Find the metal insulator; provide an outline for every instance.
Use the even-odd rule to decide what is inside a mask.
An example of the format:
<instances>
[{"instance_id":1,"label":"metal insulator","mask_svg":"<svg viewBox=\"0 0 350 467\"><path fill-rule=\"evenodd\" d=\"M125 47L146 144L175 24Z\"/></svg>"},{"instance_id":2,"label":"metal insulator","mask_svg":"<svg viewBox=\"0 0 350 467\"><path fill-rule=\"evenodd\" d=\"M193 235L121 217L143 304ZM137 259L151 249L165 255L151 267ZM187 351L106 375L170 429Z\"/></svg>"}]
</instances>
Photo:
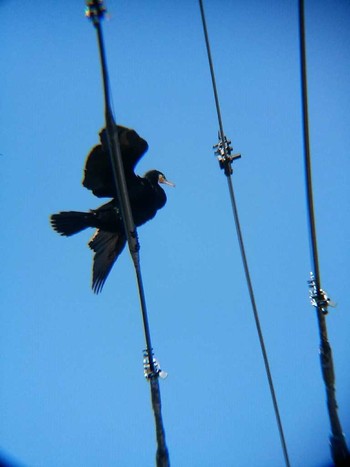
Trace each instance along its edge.
<instances>
[{"instance_id":1,"label":"metal insulator","mask_svg":"<svg viewBox=\"0 0 350 467\"><path fill-rule=\"evenodd\" d=\"M152 372L149 358L147 350L143 350L143 359L144 375L147 380L151 379L151 378L159 376L160 378L165 379L168 375L168 373L162 370L161 370L159 361L153 356L152 356L154 371Z\"/></svg>"},{"instance_id":2,"label":"metal insulator","mask_svg":"<svg viewBox=\"0 0 350 467\"><path fill-rule=\"evenodd\" d=\"M309 287L309 295L311 304L315 307L320 309L325 316L328 312L328 306L336 307L336 303L332 301L323 289L317 289L315 278L312 272L310 272L310 280L308 281Z\"/></svg>"},{"instance_id":3,"label":"metal insulator","mask_svg":"<svg viewBox=\"0 0 350 467\"><path fill-rule=\"evenodd\" d=\"M224 141L220 136L220 132L218 136L219 142L213 146L214 152L219 162L220 168L230 173L232 173L231 165L232 161L241 157L241 154L235 154L231 156L233 149L231 145L231 140L228 140L226 136L224 136Z\"/></svg>"},{"instance_id":4,"label":"metal insulator","mask_svg":"<svg viewBox=\"0 0 350 467\"><path fill-rule=\"evenodd\" d=\"M98 23L100 19L104 16L107 11L106 7L103 4L103 0L86 0L85 16L92 20L94 24Z\"/></svg>"}]
</instances>

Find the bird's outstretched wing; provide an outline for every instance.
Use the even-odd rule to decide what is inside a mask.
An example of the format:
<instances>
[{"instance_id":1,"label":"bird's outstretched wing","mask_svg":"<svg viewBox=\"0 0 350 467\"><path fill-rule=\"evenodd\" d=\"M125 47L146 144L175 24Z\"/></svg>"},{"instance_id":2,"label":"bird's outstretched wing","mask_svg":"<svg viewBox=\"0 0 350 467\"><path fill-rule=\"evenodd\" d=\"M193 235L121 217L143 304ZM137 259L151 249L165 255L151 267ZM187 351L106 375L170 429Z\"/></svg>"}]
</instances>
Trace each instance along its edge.
<instances>
[{"instance_id":1,"label":"bird's outstretched wing","mask_svg":"<svg viewBox=\"0 0 350 467\"><path fill-rule=\"evenodd\" d=\"M103 231L98 229L89 242L89 246L95 253L93 262L92 288L95 294L101 292L107 277L114 263L124 248L126 243L126 240L124 232L119 232L119 233Z\"/></svg>"},{"instance_id":2,"label":"bird's outstretched wing","mask_svg":"<svg viewBox=\"0 0 350 467\"><path fill-rule=\"evenodd\" d=\"M83 186L90 190L98 197L115 197L115 190L112 172L107 152L103 148L101 144L100 144L93 147L87 158L84 171L84 177L82 182Z\"/></svg>"},{"instance_id":3,"label":"bird's outstretched wing","mask_svg":"<svg viewBox=\"0 0 350 467\"><path fill-rule=\"evenodd\" d=\"M104 128L100 133L100 139L101 143L92 149L87 158L84 171L83 186L92 191L97 197L116 197L115 187L108 152L108 148L106 131ZM148 143L133 130L119 125L117 127L120 146L123 162L126 181L135 177L134 170L136 165L148 148Z\"/></svg>"}]
</instances>

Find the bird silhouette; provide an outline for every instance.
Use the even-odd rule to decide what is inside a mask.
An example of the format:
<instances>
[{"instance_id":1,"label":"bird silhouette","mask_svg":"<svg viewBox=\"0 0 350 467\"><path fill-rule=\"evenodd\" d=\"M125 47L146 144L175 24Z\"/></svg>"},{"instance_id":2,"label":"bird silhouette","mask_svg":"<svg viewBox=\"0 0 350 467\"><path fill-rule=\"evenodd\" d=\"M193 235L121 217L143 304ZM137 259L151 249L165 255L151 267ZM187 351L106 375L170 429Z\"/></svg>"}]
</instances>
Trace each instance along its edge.
<instances>
[{"instance_id":1,"label":"bird silhouette","mask_svg":"<svg viewBox=\"0 0 350 467\"><path fill-rule=\"evenodd\" d=\"M117 195L108 153L106 129L100 131L100 139L101 143L93 147L86 160L82 184L98 197L112 197L112 200L96 209L87 212L73 211L65 211L51 215L50 221L54 230L63 236L71 236L89 227L97 229L87 245L94 251L92 278L92 288L95 293L99 293L102 289L109 273L113 265L125 247L126 238L119 200ZM166 195L159 183L175 186L172 182L168 181L163 173L157 170L150 170L141 177L134 173L135 166L147 150L148 143L133 130L119 125L117 127L126 183L134 222L137 227L152 219L156 214L166 203Z\"/></svg>"}]
</instances>

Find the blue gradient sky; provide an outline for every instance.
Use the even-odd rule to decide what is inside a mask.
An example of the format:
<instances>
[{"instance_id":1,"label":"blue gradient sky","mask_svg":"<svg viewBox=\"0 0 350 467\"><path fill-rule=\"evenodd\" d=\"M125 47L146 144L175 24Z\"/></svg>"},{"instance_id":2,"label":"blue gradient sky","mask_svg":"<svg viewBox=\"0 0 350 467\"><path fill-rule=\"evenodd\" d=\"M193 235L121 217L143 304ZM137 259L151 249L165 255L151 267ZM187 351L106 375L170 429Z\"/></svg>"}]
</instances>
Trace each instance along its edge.
<instances>
[{"instance_id":1,"label":"blue gradient sky","mask_svg":"<svg viewBox=\"0 0 350 467\"><path fill-rule=\"evenodd\" d=\"M0 1L2 55L0 133L1 201L2 211L0 411L0 450L16 466L87 467L116 465L126 467L154 465L155 437L149 390L142 371L143 334L135 278L129 254L125 251L114 267L101 296L94 296L90 288L92 255L87 246L92 231L67 239L57 236L48 225L49 214L62 210L87 210L103 203L81 186L83 164L90 147L98 142L98 132L103 125L103 99L96 39L92 25L84 18L84 1ZM116 121L136 129L151 147L137 168L138 174L157 167L177 186L167 190L168 203L155 219L139 229L142 267L155 354L169 375L161 384L164 423L173 467L282 466L283 457L239 252L226 181L212 153L218 130L198 2L108 1L111 18L103 23ZM297 1L205 1L205 6L226 135L243 158L235 163L233 181L255 293L292 465L303 467L324 467L330 462L328 417L318 355L318 334L315 313L308 300L309 256L302 149ZM350 225L349 214L350 2L306 1L311 143L322 286L338 306L326 317L336 370L339 412L345 433L350 437L350 301L348 278Z\"/></svg>"}]
</instances>

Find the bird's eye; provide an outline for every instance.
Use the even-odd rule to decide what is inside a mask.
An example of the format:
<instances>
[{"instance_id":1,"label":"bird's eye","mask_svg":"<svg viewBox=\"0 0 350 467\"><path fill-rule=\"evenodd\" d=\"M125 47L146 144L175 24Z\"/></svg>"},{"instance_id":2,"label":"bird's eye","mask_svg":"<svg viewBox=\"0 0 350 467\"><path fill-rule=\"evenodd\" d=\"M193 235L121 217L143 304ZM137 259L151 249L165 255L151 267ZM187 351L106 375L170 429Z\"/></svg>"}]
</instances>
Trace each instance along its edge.
<instances>
[{"instance_id":1,"label":"bird's eye","mask_svg":"<svg viewBox=\"0 0 350 467\"><path fill-rule=\"evenodd\" d=\"M175 187L175 184L174 183L169 181L166 179L165 175L160 173L158 176L158 182L164 184L169 185L167 186Z\"/></svg>"}]
</instances>

